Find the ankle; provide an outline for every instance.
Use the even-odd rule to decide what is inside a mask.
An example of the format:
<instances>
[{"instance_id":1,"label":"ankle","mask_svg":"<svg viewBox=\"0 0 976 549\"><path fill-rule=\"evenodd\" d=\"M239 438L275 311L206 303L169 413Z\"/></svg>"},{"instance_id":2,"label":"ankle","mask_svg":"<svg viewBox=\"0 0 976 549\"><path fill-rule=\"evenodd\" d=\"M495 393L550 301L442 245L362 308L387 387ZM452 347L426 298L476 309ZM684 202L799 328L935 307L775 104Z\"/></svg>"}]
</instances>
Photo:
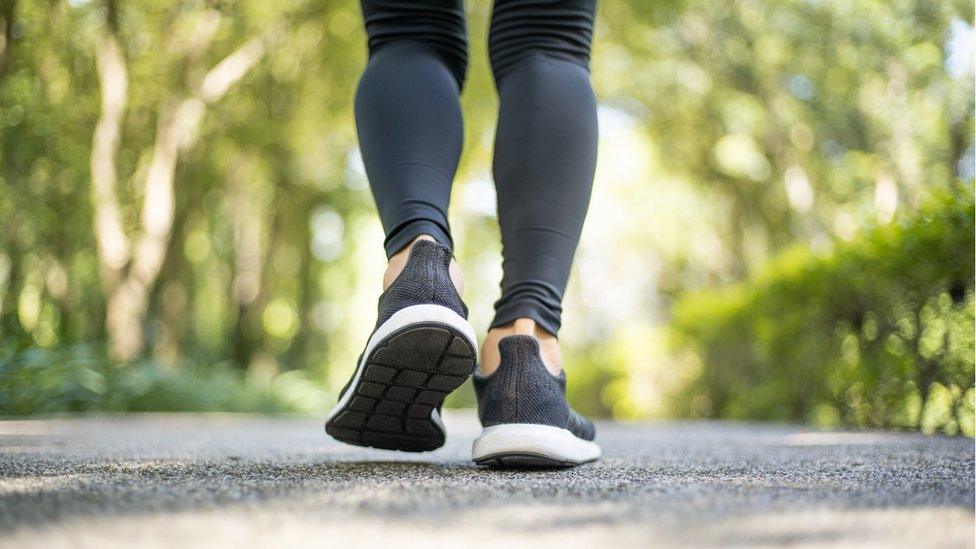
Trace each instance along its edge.
<instances>
[{"instance_id":1,"label":"ankle","mask_svg":"<svg viewBox=\"0 0 976 549\"><path fill-rule=\"evenodd\" d=\"M389 288L406 266L411 250L416 243L421 240L436 241L432 236L426 235L420 235L413 240L390 258L383 279L383 290ZM452 258L449 269L451 280L460 295L463 290L463 276L460 268L455 259Z\"/></svg>"},{"instance_id":2,"label":"ankle","mask_svg":"<svg viewBox=\"0 0 976 549\"><path fill-rule=\"evenodd\" d=\"M496 371L500 363L500 356L498 344L502 338L512 335L529 335L535 337L539 342L541 356L548 370L554 375L558 375L562 370L562 359L557 337L538 326L534 320L527 318L521 318L511 323L490 329L482 346L480 370L484 375L490 375Z\"/></svg>"}]
</instances>

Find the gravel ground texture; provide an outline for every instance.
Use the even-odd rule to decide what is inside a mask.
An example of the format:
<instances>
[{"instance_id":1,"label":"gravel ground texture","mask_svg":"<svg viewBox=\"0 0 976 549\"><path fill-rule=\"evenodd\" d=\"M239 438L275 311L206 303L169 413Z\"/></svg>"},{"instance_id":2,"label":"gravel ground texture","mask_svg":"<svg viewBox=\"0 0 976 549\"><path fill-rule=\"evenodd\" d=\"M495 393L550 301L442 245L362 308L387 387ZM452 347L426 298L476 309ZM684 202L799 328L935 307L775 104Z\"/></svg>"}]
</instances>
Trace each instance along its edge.
<instances>
[{"instance_id":1,"label":"gravel ground texture","mask_svg":"<svg viewBox=\"0 0 976 549\"><path fill-rule=\"evenodd\" d=\"M366 449L341 444L325 437L320 419L224 415L140 415L123 417L0 421L0 547L143 547L384 546L545 546L582 547L627 546L974 547L974 440L903 433L819 431L801 427L719 422L684 423L598 424L598 441L605 451L601 461L574 469L539 471L490 471L470 462L470 445L480 430L472 412L447 412L448 444L435 452L415 454Z\"/></svg>"}]
</instances>

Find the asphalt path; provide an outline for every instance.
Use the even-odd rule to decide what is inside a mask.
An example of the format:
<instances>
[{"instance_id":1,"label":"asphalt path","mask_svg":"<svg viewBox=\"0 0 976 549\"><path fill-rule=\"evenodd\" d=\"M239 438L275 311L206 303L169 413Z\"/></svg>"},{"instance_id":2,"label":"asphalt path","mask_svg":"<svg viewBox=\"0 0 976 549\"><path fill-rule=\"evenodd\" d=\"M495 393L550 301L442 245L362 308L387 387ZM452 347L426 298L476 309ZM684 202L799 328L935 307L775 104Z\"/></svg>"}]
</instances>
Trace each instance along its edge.
<instances>
[{"instance_id":1,"label":"asphalt path","mask_svg":"<svg viewBox=\"0 0 976 549\"><path fill-rule=\"evenodd\" d=\"M448 444L436 452L417 454L372 450L339 444L325 436L318 418L274 418L232 415L145 415L124 417L0 421L0 547L122 547L397 546L470 546L595 547L618 546L974 547L974 445L971 439L884 432L827 432L799 427L718 422L630 424L597 424L605 458L577 469L546 471L489 471L470 462L470 446L479 429L471 412L447 413Z\"/></svg>"}]
</instances>

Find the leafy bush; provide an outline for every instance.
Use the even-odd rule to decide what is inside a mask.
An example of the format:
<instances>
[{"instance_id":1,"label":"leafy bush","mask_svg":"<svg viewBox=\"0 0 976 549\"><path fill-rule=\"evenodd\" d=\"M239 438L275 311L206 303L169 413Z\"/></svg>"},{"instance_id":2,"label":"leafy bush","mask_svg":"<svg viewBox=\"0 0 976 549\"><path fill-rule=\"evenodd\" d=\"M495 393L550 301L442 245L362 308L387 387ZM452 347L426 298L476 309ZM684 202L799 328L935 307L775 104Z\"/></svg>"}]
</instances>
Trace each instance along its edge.
<instances>
[{"instance_id":1,"label":"leafy bush","mask_svg":"<svg viewBox=\"0 0 976 549\"><path fill-rule=\"evenodd\" d=\"M780 255L749 281L721 289L687 294L676 303L672 328L673 344L696 357L700 371L677 397L676 413L683 416L802 421L822 425L911 428L974 435L974 211L972 187L961 185L934 197L913 216L894 224L869 229L850 243L836 242L831 253L818 255L805 248L793 248Z\"/></svg>"},{"instance_id":2,"label":"leafy bush","mask_svg":"<svg viewBox=\"0 0 976 549\"><path fill-rule=\"evenodd\" d=\"M219 411L283 412L295 409L274 387L260 387L248 382L242 371L221 365L205 368L184 365L170 368L148 361L126 364L113 364L104 357L104 353L96 345L74 345L49 350L17 343L23 338L6 337L0 349L0 415L15 415L72 412Z\"/></svg>"}]
</instances>

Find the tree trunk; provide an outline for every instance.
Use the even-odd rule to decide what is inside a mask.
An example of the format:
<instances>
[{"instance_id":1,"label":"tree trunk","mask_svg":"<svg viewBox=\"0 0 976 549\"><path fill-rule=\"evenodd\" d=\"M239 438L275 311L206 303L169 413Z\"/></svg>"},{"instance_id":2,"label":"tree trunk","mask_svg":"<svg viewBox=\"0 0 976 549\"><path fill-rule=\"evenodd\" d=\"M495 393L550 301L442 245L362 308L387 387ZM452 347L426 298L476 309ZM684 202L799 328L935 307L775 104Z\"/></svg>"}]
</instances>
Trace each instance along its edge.
<instances>
[{"instance_id":1,"label":"tree trunk","mask_svg":"<svg viewBox=\"0 0 976 549\"><path fill-rule=\"evenodd\" d=\"M107 295L106 325L110 358L122 361L133 359L143 349L143 324L151 289L159 276L170 242L175 206L174 176L180 155L195 145L206 106L222 98L264 55L266 42L272 31L246 42L212 68L189 96L181 100L170 99L164 103L158 120L151 161L146 177L144 198L140 218L141 233L131 248L119 221L114 160L118 148L121 120L124 113L127 82L124 60L114 34L114 26L110 24L99 51L99 77L102 89L102 113L94 136L91 163L95 228L103 285ZM214 24L201 24L198 37L187 41L193 46L186 56L193 59L206 48L216 29Z\"/></svg>"},{"instance_id":2,"label":"tree trunk","mask_svg":"<svg viewBox=\"0 0 976 549\"><path fill-rule=\"evenodd\" d=\"M101 95L101 113L93 136L90 166L92 185L91 190L94 218L94 231L99 261L100 275L104 291L109 292L116 286L130 255L130 243L124 232L116 196L117 176L115 160L119 145L122 124L127 102L128 74L125 60L114 31L108 30L96 49L95 55Z\"/></svg>"},{"instance_id":3,"label":"tree trunk","mask_svg":"<svg viewBox=\"0 0 976 549\"><path fill-rule=\"evenodd\" d=\"M16 0L0 0L0 26L2 26L0 37L0 78L3 78L6 74L10 65L10 58L9 51L13 37L13 25L16 13L16 8L17 4Z\"/></svg>"},{"instance_id":4,"label":"tree trunk","mask_svg":"<svg viewBox=\"0 0 976 549\"><path fill-rule=\"evenodd\" d=\"M243 370L251 363L256 346L250 325L254 316L262 303L262 277L268 245L267 231L262 222L265 213L259 205L261 201L248 178L247 158L242 154L227 174L227 209L233 229L234 279L232 286L233 301L237 304L232 353L237 366Z\"/></svg>"}]
</instances>

